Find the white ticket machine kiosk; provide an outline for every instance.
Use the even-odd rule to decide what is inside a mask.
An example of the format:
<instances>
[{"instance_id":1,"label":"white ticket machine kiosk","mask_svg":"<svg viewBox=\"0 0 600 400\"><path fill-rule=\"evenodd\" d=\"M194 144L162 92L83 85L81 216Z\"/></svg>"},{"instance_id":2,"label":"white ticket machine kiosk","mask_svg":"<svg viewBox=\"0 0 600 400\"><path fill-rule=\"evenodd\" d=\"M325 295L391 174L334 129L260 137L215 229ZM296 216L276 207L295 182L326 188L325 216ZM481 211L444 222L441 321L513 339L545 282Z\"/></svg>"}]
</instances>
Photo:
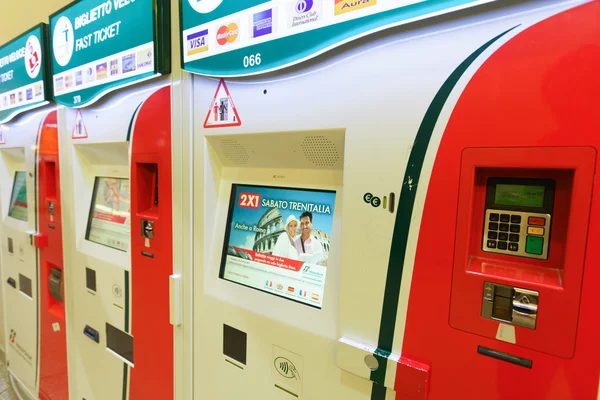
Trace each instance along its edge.
<instances>
[{"instance_id":1,"label":"white ticket machine kiosk","mask_svg":"<svg viewBox=\"0 0 600 400\"><path fill-rule=\"evenodd\" d=\"M72 3L50 16L53 57L53 89L56 102L62 105L58 118L61 150L65 154L60 160L64 207L63 211L65 259L70 297L69 308L69 336L70 396L75 399L104 400L169 399L173 397L173 327L170 322L169 277L172 273L171 184L171 91L169 74L171 69L170 44L170 3L164 0L146 0L107 2L99 0L86 0Z\"/></svg>"},{"instance_id":2,"label":"white ticket machine kiosk","mask_svg":"<svg viewBox=\"0 0 600 400\"><path fill-rule=\"evenodd\" d=\"M21 399L68 400L66 330L64 271L62 248L62 232L57 120L55 108L46 106L51 99L49 53L47 46L47 24L40 24L0 47L0 151L2 155L0 186L2 209L2 274L2 304L6 318L6 342L7 364L15 391Z\"/></svg>"},{"instance_id":3,"label":"white ticket machine kiosk","mask_svg":"<svg viewBox=\"0 0 600 400\"><path fill-rule=\"evenodd\" d=\"M38 393L40 349L40 272L38 248L38 237L37 180L38 176L37 159L38 140L42 130L56 129L55 113L47 108L24 116L10 124L2 125L2 143L0 147L0 184L2 220L2 275L4 296L3 300L7 335L6 340L6 357L7 367L14 390L24 399L35 399Z\"/></svg>"},{"instance_id":4,"label":"white ticket machine kiosk","mask_svg":"<svg viewBox=\"0 0 600 400\"><path fill-rule=\"evenodd\" d=\"M194 399L334 399L355 400L501 398L545 398L559 385L563 398L598 398L598 348L585 333L576 339L587 350L574 352L576 316L568 317L564 343L551 340L562 329L555 320L571 313L551 311L569 296L569 310L578 310L582 260L563 269L573 280L563 298L559 273L563 253L582 257L587 213L590 202L594 149L532 154L502 153L501 147L593 146L597 137L584 128L575 141L569 130L578 115L561 94L570 98L572 71L585 71L593 82L598 82L585 60L597 60L598 4L537 1L522 3L483 2L322 1L261 2L248 0L208 7L204 2L182 1L182 59L193 76L194 264ZM501 185L492 189L511 199L495 202L489 193L490 237L483 237L485 185L480 183L489 174ZM569 182L580 189L582 205L575 214L566 212ZM588 288L586 312L578 319L593 331L593 281ZM581 83L574 92L582 105L594 98L590 85ZM474 74L479 83L459 110L456 106ZM564 25L570 31L558 47L547 36ZM550 208L555 185L564 213L558 218ZM488 134L491 117L507 130ZM528 100L512 106L526 82ZM578 377L576 363L594 372L588 377ZM465 151L470 147L492 147L485 153ZM496 82L517 75L509 88ZM466 267L472 253L479 264ZM530 116L538 122L519 128ZM507 113L516 124L504 124ZM546 260L548 245L555 258ZM515 386L515 376L528 378ZM451 125L457 109L462 117ZM501 96L503 109L494 109ZM550 217L557 223L550 233Z\"/></svg>"}]
</instances>

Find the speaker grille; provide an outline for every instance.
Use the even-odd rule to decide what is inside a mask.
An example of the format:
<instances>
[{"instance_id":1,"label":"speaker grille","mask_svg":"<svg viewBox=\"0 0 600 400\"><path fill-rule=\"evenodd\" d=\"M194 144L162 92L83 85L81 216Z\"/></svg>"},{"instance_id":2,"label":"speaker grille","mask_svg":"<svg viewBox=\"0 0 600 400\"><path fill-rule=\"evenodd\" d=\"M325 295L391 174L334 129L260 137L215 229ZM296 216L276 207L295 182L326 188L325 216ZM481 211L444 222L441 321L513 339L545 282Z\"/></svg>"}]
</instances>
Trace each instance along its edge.
<instances>
[{"instance_id":1,"label":"speaker grille","mask_svg":"<svg viewBox=\"0 0 600 400\"><path fill-rule=\"evenodd\" d=\"M239 165L243 165L248 163L249 157L244 146L234 139L224 139L220 141L220 145L223 155L235 164Z\"/></svg>"},{"instance_id":2,"label":"speaker grille","mask_svg":"<svg viewBox=\"0 0 600 400\"><path fill-rule=\"evenodd\" d=\"M301 147L306 158L315 165L321 167L328 167L335 166L339 159L339 154L335 144L324 136L320 135L315 135L311 136L306 136L303 140Z\"/></svg>"}]
</instances>

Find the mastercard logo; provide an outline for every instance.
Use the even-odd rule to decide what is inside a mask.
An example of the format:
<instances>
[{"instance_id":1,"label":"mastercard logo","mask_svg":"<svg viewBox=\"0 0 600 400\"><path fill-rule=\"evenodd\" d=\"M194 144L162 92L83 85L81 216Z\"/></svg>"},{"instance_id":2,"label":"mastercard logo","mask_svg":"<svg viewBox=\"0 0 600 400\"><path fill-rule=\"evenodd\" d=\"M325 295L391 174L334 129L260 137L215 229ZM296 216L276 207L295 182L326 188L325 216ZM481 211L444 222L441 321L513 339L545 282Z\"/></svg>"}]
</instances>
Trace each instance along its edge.
<instances>
[{"instance_id":1,"label":"mastercard logo","mask_svg":"<svg viewBox=\"0 0 600 400\"><path fill-rule=\"evenodd\" d=\"M234 43L239 37L239 26L235 23L231 23L226 26L225 25L220 27L217 32L217 43L222 46L228 43Z\"/></svg>"}]
</instances>

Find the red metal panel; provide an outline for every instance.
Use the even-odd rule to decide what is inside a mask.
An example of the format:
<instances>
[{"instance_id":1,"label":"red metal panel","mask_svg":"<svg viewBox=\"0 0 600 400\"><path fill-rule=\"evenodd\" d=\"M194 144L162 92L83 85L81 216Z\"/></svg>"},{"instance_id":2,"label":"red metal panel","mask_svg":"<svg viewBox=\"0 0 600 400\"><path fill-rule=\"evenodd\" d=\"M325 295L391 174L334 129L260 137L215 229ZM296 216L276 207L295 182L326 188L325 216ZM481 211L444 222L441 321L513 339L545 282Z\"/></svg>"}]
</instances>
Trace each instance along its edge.
<instances>
[{"instance_id":1,"label":"red metal panel","mask_svg":"<svg viewBox=\"0 0 600 400\"><path fill-rule=\"evenodd\" d=\"M52 297L48 288L50 272L53 268L60 270L64 280L60 185L57 119L56 111L52 111L44 120L39 140L38 175L38 191L39 233L35 239L35 245L39 248L40 270L40 364L39 397L43 400L65 400L69 399L68 388L65 311L64 300L60 301ZM53 216L49 211L50 201L53 205Z\"/></svg>"},{"instance_id":2,"label":"red metal panel","mask_svg":"<svg viewBox=\"0 0 600 400\"><path fill-rule=\"evenodd\" d=\"M544 297L540 297L539 318L566 318L566 325L554 324L554 330L545 331L540 345L547 348L555 337L554 350L561 348L560 337L576 323L575 345L572 357L565 358L518 345L521 338L529 343L534 339L517 330L517 346L490 338L486 332L453 329L449 324L455 244L459 234L456 230L462 155L465 148L600 147L600 114L597 109L600 95L600 2L595 1L563 12L526 29L496 51L475 74L462 94L452 114L435 161L422 220L411 291L402 356L431 364L430 399L595 399L597 395L600 369L600 343L597 339L599 328L597 313L597 284L600 280L600 254L597 250L600 240L600 202L591 200L600 196L600 176L586 176L593 184L592 198L584 192L573 201L591 202L588 226L566 226L563 254L565 275L570 267L582 274L582 283L578 285L576 274L558 284L549 274L547 290L564 291L566 296L575 296L579 288L581 293L578 320L576 303L543 305ZM479 355L477 349L479 345L533 360L532 369L525 368ZM547 167L555 161L560 166L561 154L556 159L540 160ZM471 313L474 307L464 302L464 313ZM570 263L578 257L584 264L581 272L581 263ZM521 164L523 160L513 159L506 161ZM481 290L478 285L463 290ZM588 232L587 240L581 232L585 228ZM571 210L581 214L587 210ZM572 217L564 215L563 221Z\"/></svg>"},{"instance_id":3,"label":"red metal panel","mask_svg":"<svg viewBox=\"0 0 600 400\"><path fill-rule=\"evenodd\" d=\"M171 151L171 110L170 87L165 87L150 96L141 106L134 126L131 162L131 223L132 287L132 335L134 339L134 367L131 371L130 392L130 400L162 399L167 400L174 397L173 354L173 329L169 319L169 277L172 273L172 202ZM142 235L142 220L154 221L154 238L147 241Z\"/></svg>"}]
</instances>

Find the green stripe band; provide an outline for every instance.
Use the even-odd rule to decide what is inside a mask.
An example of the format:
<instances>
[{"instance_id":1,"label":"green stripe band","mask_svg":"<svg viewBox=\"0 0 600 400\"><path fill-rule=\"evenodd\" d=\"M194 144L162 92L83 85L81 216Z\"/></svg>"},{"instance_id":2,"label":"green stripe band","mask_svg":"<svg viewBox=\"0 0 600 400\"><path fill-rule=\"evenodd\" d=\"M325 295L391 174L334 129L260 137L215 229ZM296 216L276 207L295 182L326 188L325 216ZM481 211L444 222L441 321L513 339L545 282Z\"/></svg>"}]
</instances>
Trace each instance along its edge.
<instances>
[{"instance_id":1,"label":"green stripe band","mask_svg":"<svg viewBox=\"0 0 600 400\"><path fill-rule=\"evenodd\" d=\"M402 276L413 210L418 186L424 161L431 138L439 117L448 98L459 80L474 61L488 48L503 36L518 26L518 25L498 35L483 45L474 52L457 67L444 83L434 98L427 111L416 135L406 169L402 186L397 210L387 274L378 344L378 348L374 354L380 366L377 370L372 372L370 377L373 382L371 400L385 400L385 390L380 390L380 385L384 385L387 366L387 359L391 353L396 322Z\"/></svg>"}]
</instances>

